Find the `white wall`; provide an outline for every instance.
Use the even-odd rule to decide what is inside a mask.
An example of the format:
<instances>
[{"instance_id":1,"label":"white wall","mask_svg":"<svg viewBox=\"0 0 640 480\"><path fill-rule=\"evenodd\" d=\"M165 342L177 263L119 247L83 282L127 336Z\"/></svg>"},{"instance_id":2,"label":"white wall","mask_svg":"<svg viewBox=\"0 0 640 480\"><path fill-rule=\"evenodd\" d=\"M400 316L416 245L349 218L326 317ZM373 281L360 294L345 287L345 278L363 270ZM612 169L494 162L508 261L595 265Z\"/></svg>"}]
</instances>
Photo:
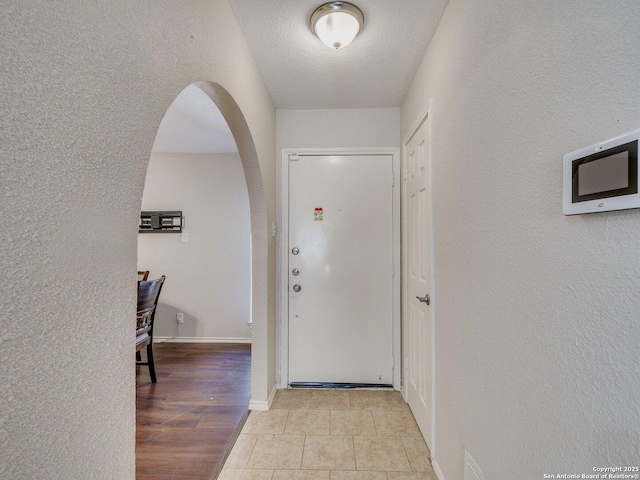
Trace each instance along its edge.
<instances>
[{"instance_id":1,"label":"white wall","mask_svg":"<svg viewBox=\"0 0 640 480\"><path fill-rule=\"evenodd\" d=\"M489 480L538 480L546 473L592 473L592 467L637 465L640 458L640 331L638 321L640 313L640 210L567 217L562 214L562 155L576 149L640 127L640 7L637 0L547 0L539 1L451 0L401 108L401 128L403 137L431 97L433 105L436 282L435 286L437 414L435 456L446 480L463 479L463 447L467 447Z\"/></svg>"},{"instance_id":2,"label":"white wall","mask_svg":"<svg viewBox=\"0 0 640 480\"><path fill-rule=\"evenodd\" d=\"M276 145L277 169L276 182L279 199L282 191L282 150L290 148L373 148L400 147L400 135L399 108L373 108L369 109L307 110L277 110ZM277 318L288 321L282 317L281 292L281 272L279 268L276 273L277 297ZM282 237L278 235L277 257L278 265L282 265ZM277 225L282 226L282 213L281 202L277 201ZM278 348L278 368L276 380L283 387L281 383L279 358L281 353ZM279 346L282 325L280 324L278 330L278 344Z\"/></svg>"},{"instance_id":3,"label":"white wall","mask_svg":"<svg viewBox=\"0 0 640 480\"><path fill-rule=\"evenodd\" d=\"M251 282L250 273L250 220L248 193L239 154L202 154L184 153L166 154L154 153L150 159L142 202L142 210L182 210L185 221L184 232L188 233L188 243L182 243L180 234L140 234L138 238L138 270L150 270L150 278L156 278L164 274L166 278L155 319L154 337L197 337L217 341L249 340L251 335L247 323L250 319ZM177 325L176 312L184 312L184 324Z\"/></svg>"},{"instance_id":4,"label":"white wall","mask_svg":"<svg viewBox=\"0 0 640 480\"><path fill-rule=\"evenodd\" d=\"M283 148L354 148L377 147L394 147L399 146L399 108L377 108L373 109L306 110L277 110L277 137L276 144L278 159Z\"/></svg>"},{"instance_id":5,"label":"white wall","mask_svg":"<svg viewBox=\"0 0 640 480\"><path fill-rule=\"evenodd\" d=\"M135 475L135 365L131 322L136 300L134 272L137 266L137 228L147 164L158 126L171 102L186 86L199 81L212 82L230 93L220 108L235 134L245 170L251 204L253 259L253 301L252 398L265 401L274 382L275 360L273 349L275 326L275 243L267 237L267 226L275 216L275 109L227 0L150 1L113 0L107 4L77 0L62 0L54 2L0 2L0 62L2 66L0 132L0 198L6 222L0 237L0 479L133 479Z\"/></svg>"},{"instance_id":6,"label":"white wall","mask_svg":"<svg viewBox=\"0 0 640 480\"><path fill-rule=\"evenodd\" d=\"M203 90L193 84L186 87L176 98L168 109L161 122L152 149L152 153L229 153L238 151L235 140L227 122L217 106Z\"/></svg>"}]
</instances>

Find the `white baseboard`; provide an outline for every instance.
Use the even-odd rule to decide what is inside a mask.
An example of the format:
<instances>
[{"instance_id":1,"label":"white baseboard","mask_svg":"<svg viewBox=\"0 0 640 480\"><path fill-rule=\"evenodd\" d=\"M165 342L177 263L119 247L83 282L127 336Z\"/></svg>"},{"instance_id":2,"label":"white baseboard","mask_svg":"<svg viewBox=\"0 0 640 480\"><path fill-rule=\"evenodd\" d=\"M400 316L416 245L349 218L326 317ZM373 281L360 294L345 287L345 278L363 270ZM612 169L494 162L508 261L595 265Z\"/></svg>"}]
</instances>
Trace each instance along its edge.
<instances>
[{"instance_id":1,"label":"white baseboard","mask_svg":"<svg viewBox=\"0 0 640 480\"><path fill-rule=\"evenodd\" d=\"M251 338L231 337L168 337L154 336L154 343L234 343L251 344Z\"/></svg>"},{"instance_id":2,"label":"white baseboard","mask_svg":"<svg viewBox=\"0 0 640 480\"><path fill-rule=\"evenodd\" d=\"M250 400L249 405L249 410L254 411L265 411L269 410L268 402L264 401L262 401Z\"/></svg>"},{"instance_id":3,"label":"white baseboard","mask_svg":"<svg viewBox=\"0 0 640 480\"><path fill-rule=\"evenodd\" d=\"M436 459L434 457L432 460L432 466L438 480L445 480L445 478L442 472Z\"/></svg>"},{"instance_id":4,"label":"white baseboard","mask_svg":"<svg viewBox=\"0 0 640 480\"><path fill-rule=\"evenodd\" d=\"M259 401L251 400L249 403L249 410L260 411L268 411L272 404L274 398L277 391L277 387L278 386L274 385L267 401Z\"/></svg>"}]
</instances>

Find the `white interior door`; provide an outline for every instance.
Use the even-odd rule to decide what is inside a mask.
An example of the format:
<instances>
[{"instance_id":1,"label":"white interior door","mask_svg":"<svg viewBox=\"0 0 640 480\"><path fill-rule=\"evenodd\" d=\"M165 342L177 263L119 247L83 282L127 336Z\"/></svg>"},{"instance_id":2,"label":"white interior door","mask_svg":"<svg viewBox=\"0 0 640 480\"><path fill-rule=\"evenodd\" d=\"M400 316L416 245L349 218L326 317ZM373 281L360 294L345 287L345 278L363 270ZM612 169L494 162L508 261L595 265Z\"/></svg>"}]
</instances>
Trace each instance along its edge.
<instances>
[{"instance_id":1,"label":"white interior door","mask_svg":"<svg viewBox=\"0 0 640 480\"><path fill-rule=\"evenodd\" d=\"M406 145L403 163L403 175L405 186L403 210L406 242L405 261L406 281L405 340L406 378L407 400L430 450L432 445L432 313L430 304L432 294L431 269L431 203L430 180L431 169L428 140L428 124L425 120Z\"/></svg>"},{"instance_id":2,"label":"white interior door","mask_svg":"<svg viewBox=\"0 0 640 480\"><path fill-rule=\"evenodd\" d=\"M393 218L392 155L348 155L322 156L300 155L289 160L289 243L288 247L289 283L289 382L393 384L393 374Z\"/></svg>"}]
</instances>

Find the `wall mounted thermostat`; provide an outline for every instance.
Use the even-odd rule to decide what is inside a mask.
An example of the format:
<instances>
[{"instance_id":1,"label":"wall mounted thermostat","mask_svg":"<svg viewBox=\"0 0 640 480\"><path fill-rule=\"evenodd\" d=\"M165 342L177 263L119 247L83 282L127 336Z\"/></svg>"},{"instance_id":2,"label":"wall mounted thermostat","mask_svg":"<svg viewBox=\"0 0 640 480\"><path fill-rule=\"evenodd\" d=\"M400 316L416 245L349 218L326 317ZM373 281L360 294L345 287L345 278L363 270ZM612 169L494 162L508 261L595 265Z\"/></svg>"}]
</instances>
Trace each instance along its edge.
<instances>
[{"instance_id":1,"label":"wall mounted thermostat","mask_svg":"<svg viewBox=\"0 0 640 480\"><path fill-rule=\"evenodd\" d=\"M638 178L638 145L640 137L640 128L618 137L577 150L564 156L563 163L563 214L570 215L627 209L640 208L640 198Z\"/></svg>"}]
</instances>

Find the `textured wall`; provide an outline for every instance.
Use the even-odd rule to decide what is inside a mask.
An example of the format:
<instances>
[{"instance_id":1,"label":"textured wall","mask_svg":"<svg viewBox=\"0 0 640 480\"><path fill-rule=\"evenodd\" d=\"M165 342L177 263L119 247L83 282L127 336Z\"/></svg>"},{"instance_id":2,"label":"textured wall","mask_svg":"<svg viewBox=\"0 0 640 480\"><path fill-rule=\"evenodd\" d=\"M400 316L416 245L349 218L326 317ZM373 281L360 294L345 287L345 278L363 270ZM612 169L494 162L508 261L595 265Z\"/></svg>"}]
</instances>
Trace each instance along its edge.
<instances>
[{"instance_id":1,"label":"textured wall","mask_svg":"<svg viewBox=\"0 0 640 480\"><path fill-rule=\"evenodd\" d=\"M538 480L546 473L591 473L592 467L637 465L640 458L640 324L640 249L640 210L567 217L562 214L562 155L575 149L640 127L640 28L640 4L635 0L554 0L530 1L451 0L401 109L401 129L404 136L430 97L433 101L436 285L436 460L447 480L462 480L463 447L467 447L489 480Z\"/></svg>"},{"instance_id":2,"label":"textured wall","mask_svg":"<svg viewBox=\"0 0 640 480\"><path fill-rule=\"evenodd\" d=\"M137 224L147 164L157 128L168 106L184 87L198 80L217 82L228 90L241 109L228 121L233 131L243 130L237 140L239 151L254 153L243 159L251 203L254 284L254 339L257 343L252 390L254 397L266 400L269 386L273 384L275 358L267 343L274 340L273 273L275 269L274 241L268 242L265 228L274 215L275 110L226 0L88 2L69 0L53 2L0 0L0 34L2 75L0 79L0 195L5 221L0 243L0 479L134 478L135 394L131 318L135 303L135 282L131 274L136 266ZM235 103L221 95L223 112L233 110Z\"/></svg>"},{"instance_id":3,"label":"textured wall","mask_svg":"<svg viewBox=\"0 0 640 480\"><path fill-rule=\"evenodd\" d=\"M251 247L249 201L242 165L238 154L194 154L185 153L151 154L142 202L142 210L181 210L185 218L185 231L188 235L188 242L183 243L180 234L142 234L138 236L138 269L150 270L150 278L167 275L155 319L154 337L207 337L221 340L250 339L251 332L246 322L250 319L251 263ZM184 312L184 324L177 325L176 312Z\"/></svg>"}]
</instances>

